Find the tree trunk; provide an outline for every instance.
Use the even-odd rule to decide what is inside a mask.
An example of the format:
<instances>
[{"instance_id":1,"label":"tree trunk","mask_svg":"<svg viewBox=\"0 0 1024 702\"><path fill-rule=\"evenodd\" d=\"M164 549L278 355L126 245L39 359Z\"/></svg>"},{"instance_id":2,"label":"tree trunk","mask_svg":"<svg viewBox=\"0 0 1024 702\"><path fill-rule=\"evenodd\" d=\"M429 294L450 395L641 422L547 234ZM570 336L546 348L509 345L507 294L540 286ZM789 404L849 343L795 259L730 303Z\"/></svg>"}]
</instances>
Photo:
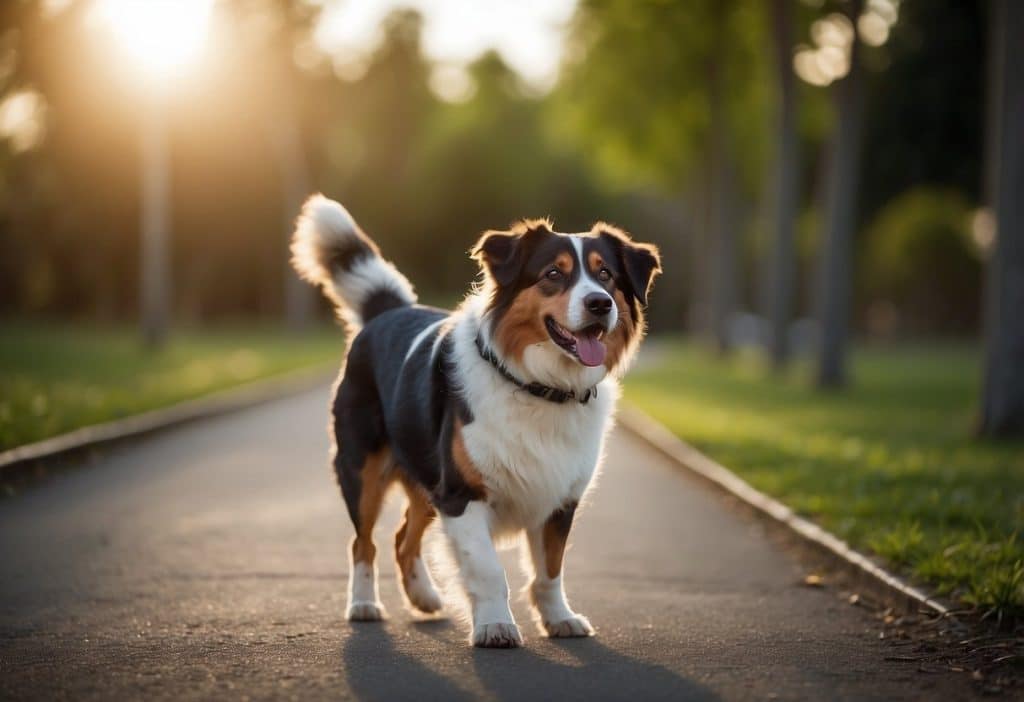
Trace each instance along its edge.
<instances>
[{"instance_id":1,"label":"tree trunk","mask_svg":"<svg viewBox=\"0 0 1024 702\"><path fill-rule=\"evenodd\" d=\"M314 290L297 276L291 267L288 247L295 222L304 201L310 194L309 175L297 119L292 109L286 107L270 127L273 131L274 141L277 146L283 196L283 229L285 233L285 317L287 326L294 331L302 331L308 327L314 308Z\"/></svg>"},{"instance_id":2,"label":"tree trunk","mask_svg":"<svg viewBox=\"0 0 1024 702\"><path fill-rule=\"evenodd\" d=\"M737 258L738 254L734 219L735 207L734 177L731 159L731 146L729 142L730 123L727 106L725 66L729 45L726 30L728 3L721 2L717 6L715 20L715 43L709 65L709 81L711 136L710 209L713 261L710 297L714 341L719 354L727 354L731 347L729 327L735 311L737 295Z\"/></svg>"},{"instance_id":3,"label":"tree trunk","mask_svg":"<svg viewBox=\"0 0 1024 702\"><path fill-rule=\"evenodd\" d=\"M316 300L315 290L299 278L290 264L290 243L296 220L304 202L311 194L310 171L303 142L300 93L302 80L291 60L292 48L297 38L297 27L285 22L271 47L277 59L277 70L272 77L274 85L284 86L264 110L265 127L276 153L282 197L282 230L281 251L284 274L284 314L286 326L295 333L307 329L314 313Z\"/></svg>"},{"instance_id":4,"label":"tree trunk","mask_svg":"<svg viewBox=\"0 0 1024 702\"><path fill-rule=\"evenodd\" d=\"M1024 59L1021 43L1024 32L1024 4L1017 0L993 0L990 4L990 69L988 195L993 207L996 223L996 240L988 265L985 296L986 356L979 432L985 436L996 437L1024 436L1024 207L1021 196L1024 185L1024 76L1017 62Z\"/></svg>"},{"instance_id":5,"label":"tree trunk","mask_svg":"<svg viewBox=\"0 0 1024 702\"><path fill-rule=\"evenodd\" d=\"M140 226L141 233L140 252L140 305L142 334L146 344L152 347L161 346L166 339L170 315L169 239L170 235L170 167L167 140L167 126L164 118L165 106L159 96L150 95L144 108L141 129L141 171Z\"/></svg>"},{"instance_id":6,"label":"tree trunk","mask_svg":"<svg viewBox=\"0 0 1024 702\"><path fill-rule=\"evenodd\" d=\"M768 344L773 365L777 370L783 368L789 358L788 327L792 316L796 262L794 229L798 202L799 143L797 138L795 81L791 58L793 42L792 21L790 7L792 0L769 0L773 26L773 45L776 61L777 99L777 149L774 176L771 180L775 190L772 194L773 240L769 281L768 308L770 327Z\"/></svg>"},{"instance_id":7,"label":"tree trunk","mask_svg":"<svg viewBox=\"0 0 1024 702\"><path fill-rule=\"evenodd\" d=\"M860 165L860 147L863 116L863 83L859 55L859 39L855 30L850 53L850 71L834 88L837 122L827 178L827 209L825 225L825 238L819 270L818 306L820 329L817 382L820 387L839 387L846 383L846 356L849 333L853 254L853 239L856 222L856 206ZM847 6L849 18L854 27L863 7L863 0L854 0Z\"/></svg>"}]
</instances>

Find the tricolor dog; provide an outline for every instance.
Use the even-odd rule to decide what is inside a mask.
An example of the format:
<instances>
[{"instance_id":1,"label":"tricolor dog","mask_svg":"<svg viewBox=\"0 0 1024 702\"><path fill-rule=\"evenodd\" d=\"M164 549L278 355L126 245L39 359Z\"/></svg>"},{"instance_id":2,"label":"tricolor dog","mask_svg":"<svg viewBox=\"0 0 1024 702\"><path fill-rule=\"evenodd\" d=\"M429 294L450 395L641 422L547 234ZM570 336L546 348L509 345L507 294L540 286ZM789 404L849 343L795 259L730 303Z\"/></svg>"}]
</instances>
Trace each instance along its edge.
<instances>
[{"instance_id":1,"label":"tricolor dog","mask_svg":"<svg viewBox=\"0 0 1024 702\"><path fill-rule=\"evenodd\" d=\"M563 555L576 509L596 473L618 392L617 378L625 371L644 333L644 305L660 263L656 247L635 242L620 229L601 223L583 234L557 234L547 220L523 221L508 231L485 232L471 252L482 268L482 281L454 312L420 305L408 280L389 263L341 205L318 194L305 203L291 246L295 269L332 299L351 331L347 357L333 401L334 468L356 534L352 543L347 615L350 620L376 620L384 616L377 585L373 531L387 490L397 482L409 498L404 520L395 537L395 554L407 602L420 612L437 612L443 604L421 554L421 540L428 525L438 517L472 610L472 644L485 647L518 647L523 641L510 609L508 586L494 540L525 533L534 572L528 593L540 623L551 637L591 636L589 620L569 607L563 587Z\"/></svg>"}]
</instances>

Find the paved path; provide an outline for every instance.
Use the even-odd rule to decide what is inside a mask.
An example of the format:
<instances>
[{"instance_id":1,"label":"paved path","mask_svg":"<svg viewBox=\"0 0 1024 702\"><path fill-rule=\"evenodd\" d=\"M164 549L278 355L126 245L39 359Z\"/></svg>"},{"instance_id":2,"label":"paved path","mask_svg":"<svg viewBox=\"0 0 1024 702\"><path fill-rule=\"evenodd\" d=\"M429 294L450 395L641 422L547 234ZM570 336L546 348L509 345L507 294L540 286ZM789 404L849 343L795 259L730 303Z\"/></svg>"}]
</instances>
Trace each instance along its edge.
<instances>
[{"instance_id":1,"label":"paved path","mask_svg":"<svg viewBox=\"0 0 1024 702\"><path fill-rule=\"evenodd\" d=\"M554 642L537 636L521 603L514 610L528 636L527 648L516 651L471 649L460 624L419 620L402 609L390 561L383 559L381 590L391 621L352 626L342 620L349 524L325 460L327 388L179 429L109 452L96 466L69 472L0 505L0 698L348 698L364 700L691 699L913 699L941 694L946 699L964 694L961 678L917 674L912 664L883 662L892 652L865 613L843 603L835 592L799 587L802 568L750 519L732 512L720 496L687 477L625 431L613 434L606 469L589 505L582 511L567 560L570 599L598 628L597 638ZM396 504L382 522L380 538L386 544L398 514ZM524 579L511 571L514 590Z\"/></svg>"}]
</instances>

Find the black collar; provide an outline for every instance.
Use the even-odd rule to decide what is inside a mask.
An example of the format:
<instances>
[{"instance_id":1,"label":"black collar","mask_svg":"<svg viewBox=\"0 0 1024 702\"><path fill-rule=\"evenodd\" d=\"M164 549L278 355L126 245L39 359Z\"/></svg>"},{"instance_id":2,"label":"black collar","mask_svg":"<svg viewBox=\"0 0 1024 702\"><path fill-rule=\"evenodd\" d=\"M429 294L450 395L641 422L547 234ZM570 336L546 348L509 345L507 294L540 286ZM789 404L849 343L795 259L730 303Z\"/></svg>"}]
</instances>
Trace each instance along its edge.
<instances>
[{"instance_id":1,"label":"black collar","mask_svg":"<svg viewBox=\"0 0 1024 702\"><path fill-rule=\"evenodd\" d=\"M588 389L580 396L573 390L563 390L542 384L537 382L525 383L517 378L506 368L492 351L485 347L479 335L475 339L478 351L481 357L490 363L500 375L513 384L535 396L557 404L564 403L569 400L575 400L584 405L593 397L597 396L597 386Z\"/></svg>"}]
</instances>

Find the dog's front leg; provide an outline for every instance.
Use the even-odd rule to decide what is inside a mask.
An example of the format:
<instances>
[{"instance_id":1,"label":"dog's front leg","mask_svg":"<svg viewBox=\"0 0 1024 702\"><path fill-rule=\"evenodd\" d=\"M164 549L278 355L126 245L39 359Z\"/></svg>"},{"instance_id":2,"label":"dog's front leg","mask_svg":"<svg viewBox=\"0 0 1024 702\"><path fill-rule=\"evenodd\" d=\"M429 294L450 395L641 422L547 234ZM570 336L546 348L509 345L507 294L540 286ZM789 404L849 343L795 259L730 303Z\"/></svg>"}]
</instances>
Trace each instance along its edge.
<instances>
[{"instance_id":1,"label":"dog's front leg","mask_svg":"<svg viewBox=\"0 0 1024 702\"><path fill-rule=\"evenodd\" d=\"M530 599L535 608L544 629L550 637L580 637L592 635L594 631L586 617L572 611L566 600L562 582L563 560L565 545L572 522L576 506L572 504L557 510L541 527L526 530L534 571L534 578L529 587Z\"/></svg>"},{"instance_id":2,"label":"dog's front leg","mask_svg":"<svg viewBox=\"0 0 1024 702\"><path fill-rule=\"evenodd\" d=\"M442 516L443 526L459 566L461 578L472 607L472 642L475 646L486 647L511 648L522 646L522 637L515 623L509 605L509 590L505 572L499 560L491 533L493 515L490 507L483 501L473 501L468 503L462 515L456 517Z\"/></svg>"}]
</instances>

